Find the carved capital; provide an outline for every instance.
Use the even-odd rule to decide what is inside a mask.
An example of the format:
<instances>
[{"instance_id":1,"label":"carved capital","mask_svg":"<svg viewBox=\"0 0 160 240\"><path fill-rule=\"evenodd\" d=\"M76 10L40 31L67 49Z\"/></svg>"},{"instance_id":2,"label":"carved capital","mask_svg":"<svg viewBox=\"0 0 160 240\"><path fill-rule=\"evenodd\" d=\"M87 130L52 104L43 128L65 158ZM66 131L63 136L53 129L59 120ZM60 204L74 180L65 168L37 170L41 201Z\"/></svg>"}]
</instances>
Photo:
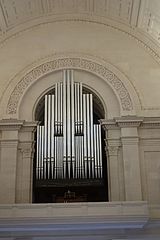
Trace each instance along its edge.
<instances>
[{"instance_id":1,"label":"carved capital","mask_svg":"<svg viewBox=\"0 0 160 240\"><path fill-rule=\"evenodd\" d=\"M118 154L119 146L108 146L107 149L109 157L110 156L117 156Z\"/></svg>"},{"instance_id":2,"label":"carved capital","mask_svg":"<svg viewBox=\"0 0 160 240\"><path fill-rule=\"evenodd\" d=\"M118 154L119 146L120 148L121 144L120 139L116 139L118 138L114 139L105 139L106 148L105 146L105 148L107 155L112 156L117 156Z\"/></svg>"},{"instance_id":3,"label":"carved capital","mask_svg":"<svg viewBox=\"0 0 160 240\"><path fill-rule=\"evenodd\" d=\"M21 142L19 145L19 150L22 154L24 159L25 158L31 158L32 157L34 148L33 149L34 145L34 142Z\"/></svg>"}]
</instances>

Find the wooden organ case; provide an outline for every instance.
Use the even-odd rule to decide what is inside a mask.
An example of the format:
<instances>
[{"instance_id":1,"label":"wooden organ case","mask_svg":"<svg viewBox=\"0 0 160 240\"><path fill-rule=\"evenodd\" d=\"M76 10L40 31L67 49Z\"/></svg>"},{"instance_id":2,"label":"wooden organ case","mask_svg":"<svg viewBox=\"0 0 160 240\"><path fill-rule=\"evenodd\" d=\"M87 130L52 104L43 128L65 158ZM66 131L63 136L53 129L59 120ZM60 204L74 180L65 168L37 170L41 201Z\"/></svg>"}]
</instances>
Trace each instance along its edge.
<instances>
[{"instance_id":1,"label":"wooden organ case","mask_svg":"<svg viewBox=\"0 0 160 240\"><path fill-rule=\"evenodd\" d=\"M36 152L34 172L34 202L70 202L93 201L103 201L107 200L107 190L106 177L104 176L103 165L105 165L104 156L101 126L98 121L95 124L94 115L94 109L93 94L85 91L84 92L82 83L76 82L74 80L73 70L63 70L63 81L55 84L54 94L46 94L44 98L44 119L41 124L37 126L36 143Z\"/></svg>"}]
</instances>

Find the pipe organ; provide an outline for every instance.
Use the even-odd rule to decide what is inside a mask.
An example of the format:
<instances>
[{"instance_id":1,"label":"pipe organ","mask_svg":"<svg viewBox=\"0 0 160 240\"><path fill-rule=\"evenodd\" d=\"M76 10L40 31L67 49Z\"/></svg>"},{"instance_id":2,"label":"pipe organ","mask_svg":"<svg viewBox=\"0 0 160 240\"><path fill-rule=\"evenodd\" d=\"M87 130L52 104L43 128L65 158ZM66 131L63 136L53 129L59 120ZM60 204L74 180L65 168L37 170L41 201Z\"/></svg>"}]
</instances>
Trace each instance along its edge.
<instances>
[{"instance_id":1,"label":"pipe organ","mask_svg":"<svg viewBox=\"0 0 160 240\"><path fill-rule=\"evenodd\" d=\"M59 179L91 179L95 178L97 179L102 178L102 157L101 134L101 128L100 124L93 124L93 98L92 94L82 92L82 83L74 82L73 75L73 70L63 70L63 82L56 83L55 88L55 93L52 95L45 95L44 125L45 126L37 126L37 147L36 170L36 180Z\"/></svg>"}]
</instances>

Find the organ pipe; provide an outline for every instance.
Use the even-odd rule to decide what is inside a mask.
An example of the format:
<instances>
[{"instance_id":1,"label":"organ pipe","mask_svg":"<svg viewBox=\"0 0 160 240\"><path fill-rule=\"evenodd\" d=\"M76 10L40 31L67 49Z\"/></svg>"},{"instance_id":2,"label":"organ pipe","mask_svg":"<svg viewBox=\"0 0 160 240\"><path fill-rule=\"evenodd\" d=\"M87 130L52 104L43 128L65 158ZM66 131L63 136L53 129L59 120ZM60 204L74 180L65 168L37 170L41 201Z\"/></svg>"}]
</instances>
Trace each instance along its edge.
<instances>
[{"instance_id":1,"label":"organ pipe","mask_svg":"<svg viewBox=\"0 0 160 240\"><path fill-rule=\"evenodd\" d=\"M55 84L55 93L51 95L45 95L44 125L45 126L37 126L37 147L36 170L36 179L58 179L85 178L89 179L94 178L102 178L102 155L101 128L100 124L93 124L93 98L92 94L84 93L82 83L75 83L74 80L73 70L63 70L63 81Z\"/></svg>"}]
</instances>

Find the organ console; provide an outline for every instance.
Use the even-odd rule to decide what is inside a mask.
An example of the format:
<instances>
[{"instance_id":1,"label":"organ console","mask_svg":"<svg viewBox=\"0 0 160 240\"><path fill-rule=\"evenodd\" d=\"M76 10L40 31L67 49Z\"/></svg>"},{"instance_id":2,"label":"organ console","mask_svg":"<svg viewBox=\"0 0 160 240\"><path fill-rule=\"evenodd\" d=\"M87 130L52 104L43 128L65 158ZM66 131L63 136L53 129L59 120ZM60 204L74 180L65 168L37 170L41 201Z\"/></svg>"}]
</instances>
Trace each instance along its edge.
<instances>
[{"instance_id":1,"label":"organ console","mask_svg":"<svg viewBox=\"0 0 160 240\"><path fill-rule=\"evenodd\" d=\"M45 126L37 125L37 146L36 169L36 180L81 179L102 179L102 157L101 128L100 124L94 124L93 117L93 97L91 93L83 93L83 87L82 83L74 82L73 70L63 70L63 81L55 84L55 90L54 94L45 95L44 125Z\"/></svg>"}]
</instances>

